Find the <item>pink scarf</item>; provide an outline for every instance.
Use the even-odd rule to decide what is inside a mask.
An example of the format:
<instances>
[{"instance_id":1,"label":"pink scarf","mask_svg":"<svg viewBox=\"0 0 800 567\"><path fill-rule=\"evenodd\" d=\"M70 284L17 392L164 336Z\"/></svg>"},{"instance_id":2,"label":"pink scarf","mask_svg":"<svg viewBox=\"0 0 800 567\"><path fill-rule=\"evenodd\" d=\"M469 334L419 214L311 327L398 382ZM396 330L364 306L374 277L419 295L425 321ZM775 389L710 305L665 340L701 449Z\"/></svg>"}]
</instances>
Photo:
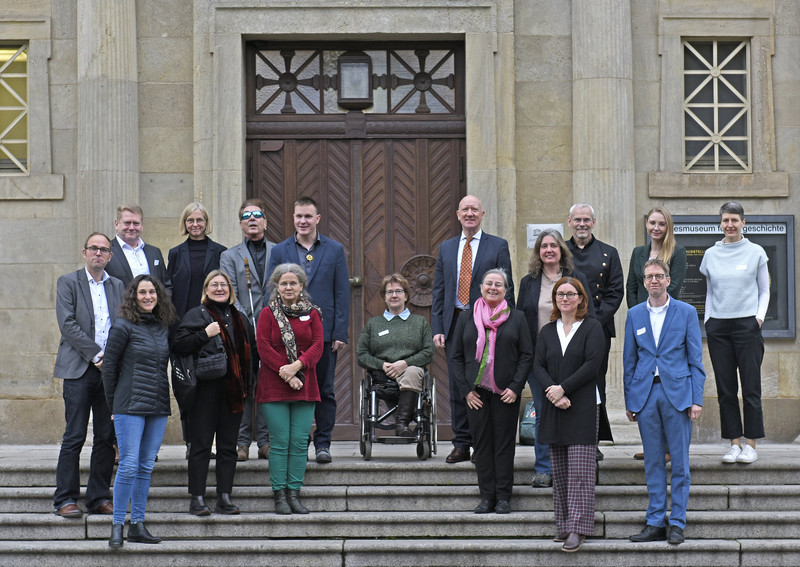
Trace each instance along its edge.
<instances>
[{"instance_id":1,"label":"pink scarf","mask_svg":"<svg viewBox=\"0 0 800 567\"><path fill-rule=\"evenodd\" d=\"M510 317L510 309L504 299L492 310L482 297L473 302L473 318L478 334L476 346L476 360L480 362L479 373L473 385L483 385L495 393L502 393L496 385L494 378L494 366L497 329Z\"/></svg>"}]
</instances>

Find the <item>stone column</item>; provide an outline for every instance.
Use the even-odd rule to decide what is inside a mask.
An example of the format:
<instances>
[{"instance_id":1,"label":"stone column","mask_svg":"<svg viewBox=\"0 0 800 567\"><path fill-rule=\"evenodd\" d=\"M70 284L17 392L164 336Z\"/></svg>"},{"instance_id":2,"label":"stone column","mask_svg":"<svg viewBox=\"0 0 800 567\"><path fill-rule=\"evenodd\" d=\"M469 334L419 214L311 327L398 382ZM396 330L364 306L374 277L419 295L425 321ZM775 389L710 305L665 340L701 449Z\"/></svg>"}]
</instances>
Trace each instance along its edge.
<instances>
[{"instance_id":1,"label":"stone column","mask_svg":"<svg viewBox=\"0 0 800 567\"><path fill-rule=\"evenodd\" d=\"M594 208L598 219L597 236L618 248L623 261L627 260L635 240L635 191L634 130L632 80L632 48L630 0L572 0L573 92L573 201L589 202Z\"/></svg>"},{"instance_id":2,"label":"stone column","mask_svg":"<svg viewBox=\"0 0 800 567\"><path fill-rule=\"evenodd\" d=\"M113 221L118 203L139 201L138 100L135 0L77 0L77 15L78 146L77 205L78 234L81 240L92 231L113 232Z\"/></svg>"}]
</instances>

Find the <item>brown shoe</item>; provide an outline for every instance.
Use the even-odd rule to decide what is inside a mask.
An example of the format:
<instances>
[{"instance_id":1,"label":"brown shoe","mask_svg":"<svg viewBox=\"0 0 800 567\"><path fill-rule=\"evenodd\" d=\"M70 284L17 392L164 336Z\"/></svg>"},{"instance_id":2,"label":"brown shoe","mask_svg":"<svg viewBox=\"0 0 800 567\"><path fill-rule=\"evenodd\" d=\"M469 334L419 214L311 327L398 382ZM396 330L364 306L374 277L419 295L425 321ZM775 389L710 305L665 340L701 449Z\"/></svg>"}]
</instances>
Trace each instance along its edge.
<instances>
[{"instance_id":1,"label":"brown shoe","mask_svg":"<svg viewBox=\"0 0 800 567\"><path fill-rule=\"evenodd\" d=\"M102 503L89 511L93 514L108 515L113 515L113 503L109 500L107 500Z\"/></svg>"},{"instance_id":2,"label":"brown shoe","mask_svg":"<svg viewBox=\"0 0 800 567\"><path fill-rule=\"evenodd\" d=\"M570 533L563 545L561 549L566 552L574 552L580 549L581 546L585 539L585 536L575 533Z\"/></svg>"},{"instance_id":3,"label":"brown shoe","mask_svg":"<svg viewBox=\"0 0 800 567\"><path fill-rule=\"evenodd\" d=\"M455 447L451 452L446 458L446 463L451 464L470 460L470 451L469 447Z\"/></svg>"},{"instance_id":4,"label":"brown shoe","mask_svg":"<svg viewBox=\"0 0 800 567\"><path fill-rule=\"evenodd\" d=\"M262 446L258 448L258 459L268 459L269 457L269 444Z\"/></svg>"},{"instance_id":5,"label":"brown shoe","mask_svg":"<svg viewBox=\"0 0 800 567\"><path fill-rule=\"evenodd\" d=\"M63 505L57 509L55 513L60 516L64 518L81 518L83 514L82 510L74 503L69 503Z\"/></svg>"},{"instance_id":6,"label":"brown shoe","mask_svg":"<svg viewBox=\"0 0 800 567\"><path fill-rule=\"evenodd\" d=\"M568 537L569 537L569 533L567 532L559 532L554 536L553 541L561 543L565 542Z\"/></svg>"},{"instance_id":7,"label":"brown shoe","mask_svg":"<svg viewBox=\"0 0 800 567\"><path fill-rule=\"evenodd\" d=\"M241 462L249 459L249 446L237 446L237 461Z\"/></svg>"}]
</instances>

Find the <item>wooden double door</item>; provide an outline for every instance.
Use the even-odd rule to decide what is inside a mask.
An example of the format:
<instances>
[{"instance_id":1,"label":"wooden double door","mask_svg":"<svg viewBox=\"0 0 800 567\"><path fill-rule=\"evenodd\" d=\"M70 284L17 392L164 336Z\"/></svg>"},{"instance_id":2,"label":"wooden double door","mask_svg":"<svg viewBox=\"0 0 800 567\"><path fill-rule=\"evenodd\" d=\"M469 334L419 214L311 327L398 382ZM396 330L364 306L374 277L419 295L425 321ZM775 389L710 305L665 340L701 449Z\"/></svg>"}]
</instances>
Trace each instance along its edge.
<instances>
[{"instance_id":1,"label":"wooden double door","mask_svg":"<svg viewBox=\"0 0 800 567\"><path fill-rule=\"evenodd\" d=\"M252 172L251 195L263 198L274 212L269 216L268 239L278 242L293 234L293 204L298 196L310 196L318 203L321 215L319 231L344 245L351 279L351 308L348 346L338 356L335 386L338 409L334 438L340 440L357 439L359 422L359 385L364 373L355 360L355 346L366 319L383 313L385 305L379 291L381 278L390 273L401 272L409 279L412 289L409 309L430 319L435 261L441 242L460 233L460 228L455 213L459 200L466 194L464 138L292 139L251 139ZM439 433L441 440L451 437L448 377L444 354L438 350L431 371L437 380Z\"/></svg>"}]
</instances>

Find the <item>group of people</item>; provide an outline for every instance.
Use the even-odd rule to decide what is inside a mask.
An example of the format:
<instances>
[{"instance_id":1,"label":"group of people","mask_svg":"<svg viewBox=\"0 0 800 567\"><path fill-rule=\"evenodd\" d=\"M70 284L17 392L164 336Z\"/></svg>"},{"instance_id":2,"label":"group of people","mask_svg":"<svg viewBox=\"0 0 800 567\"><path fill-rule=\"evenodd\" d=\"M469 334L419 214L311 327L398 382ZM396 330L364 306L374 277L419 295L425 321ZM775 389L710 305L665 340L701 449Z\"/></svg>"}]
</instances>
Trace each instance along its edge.
<instances>
[{"instance_id":1,"label":"group of people","mask_svg":"<svg viewBox=\"0 0 800 567\"><path fill-rule=\"evenodd\" d=\"M446 350L450 381L453 448L446 462L475 461L481 500L473 512L509 514L519 397L527 381L536 409L536 426L534 487L553 487L556 536L565 552L575 552L594 531L596 461L603 460L597 441L612 438L605 406L605 381L616 312L627 295L628 310L623 354L625 404L628 418L639 425L650 502L643 531L630 537L633 542L667 540L673 544L683 543L689 488L689 448L693 420L701 415L705 380L701 334L696 308L678 299L687 264L686 250L675 242L672 216L663 206L651 209L644 220L649 243L633 250L626 284L617 250L592 236L597 220L590 204L577 203L569 210L568 223L574 234L568 242L554 229L543 230L536 240L527 275L522 279L515 306L508 242L480 230L484 211L478 198L467 195L456 210L463 234L442 244L437 258L432 313L434 343ZM699 270L706 276L705 328L717 386L723 437L731 441L722 463L752 463L757 459L756 440L764 436L759 371L764 351L761 329L770 299L765 250L743 237L744 211L740 203L728 202L719 210L723 239L706 252ZM672 460L671 512L667 518L667 461ZM737 372L741 378L744 406L744 423L739 413Z\"/></svg>"},{"instance_id":2,"label":"group of people","mask_svg":"<svg viewBox=\"0 0 800 567\"><path fill-rule=\"evenodd\" d=\"M258 199L245 200L238 213L244 241L230 250L212 241L209 214L199 202L186 207L179 223L187 241L169 251L169 266L158 249L141 241L143 212L136 204L118 207L114 239L93 232L83 248L84 268L61 277L57 286L57 315L62 335L54 375L64 380L66 428L59 457L54 507L61 517L80 517L78 462L91 411L94 418L94 439L86 501L89 512L114 515L109 546L122 547L126 509L131 508L128 541L158 543L143 523L150 478L170 411L167 365L171 355L194 358L199 379L191 402L181 407L188 462L189 512L202 517L212 513L204 498L213 442L216 438L216 513L239 514L231 498L237 461L247 459L254 434L260 458L267 458L277 514L309 513L300 500L313 419L316 462L328 464L336 407L333 377L337 354L347 341L349 289L343 246L319 234L320 213L314 200L303 197L294 204L294 235L277 245L266 240L266 205ZM527 275L522 279L516 304L508 242L480 230L485 212L478 197L467 195L456 212L463 233L441 244L435 270L431 323L409 311L410 283L400 274L385 276L379 289L387 310L366 323L356 351L358 364L399 387L395 435L411 438L414 403L436 346L446 351L449 375L453 448L445 462L475 461L481 498L475 513L510 513L516 429L522 388L528 383L537 409L534 487L553 487L556 536L564 551L576 551L593 532L596 463L603 458L597 441L612 438L605 406L605 383L615 314L627 292L617 249L593 237L596 216L590 204L573 204L567 220L574 234L567 242L557 230L543 230L536 240ZM677 299L686 269L686 251L675 242L670 212L658 206L647 214L645 226L650 242L633 250L627 281L628 314L623 355L626 415L639 424L650 501L644 530L631 540L682 542L688 496L691 422L701 414L705 375L696 309ZM705 323L718 390L723 437L732 443L722 462L755 462L755 441L764 436L760 394L760 366L764 351L760 330L770 298L765 252L743 236L744 212L740 204L729 201L720 210L724 239L706 252L700 268L707 280ZM672 511L667 520L666 460L672 459ZM116 443L119 462L112 503L109 489ZM739 415L737 371L741 377L744 401L744 426Z\"/></svg>"},{"instance_id":3,"label":"group of people","mask_svg":"<svg viewBox=\"0 0 800 567\"><path fill-rule=\"evenodd\" d=\"M313 438L317 463L331 463L330 444L336 409L333 380L337 351L346 343L349 312L349 284L343 246L317 232L321 216L313 199L303 197L294 204L295 234L277 245L266 240L266 206L260 199L245 200L238 213L244 241L229 250L208 238L212 228L207 210L198 202L185 207L179 227L188 240L169 251L169 267L160 250L142 241L143 213L138 205L119 206L112 240L98 231L89 235L82 252L85 267L58 279L56 311L62 336L53 375L63 380L66 425L58 461L53 502L56 514L66 518L81 518L79 458L92 412L94 437L85 502L89 512L114 516L109 547L123 547L126 515L130 505L129 542L159 543L145 526L145 509L152 472L170 413L170 389L167 371L170 356L190 359L197 382L180 409L187 448L189 513L203 517L212 513L204 498L213 445L216 449L216 514L239 514L231 498L237 461L248 459L255 413L259 457L271 459L269 470L277 514L308 514L298 495L304 481L312 421L317 420ZM119 457L113 499L109 491L117 446Z\"/></svg>"}]
</instances>

